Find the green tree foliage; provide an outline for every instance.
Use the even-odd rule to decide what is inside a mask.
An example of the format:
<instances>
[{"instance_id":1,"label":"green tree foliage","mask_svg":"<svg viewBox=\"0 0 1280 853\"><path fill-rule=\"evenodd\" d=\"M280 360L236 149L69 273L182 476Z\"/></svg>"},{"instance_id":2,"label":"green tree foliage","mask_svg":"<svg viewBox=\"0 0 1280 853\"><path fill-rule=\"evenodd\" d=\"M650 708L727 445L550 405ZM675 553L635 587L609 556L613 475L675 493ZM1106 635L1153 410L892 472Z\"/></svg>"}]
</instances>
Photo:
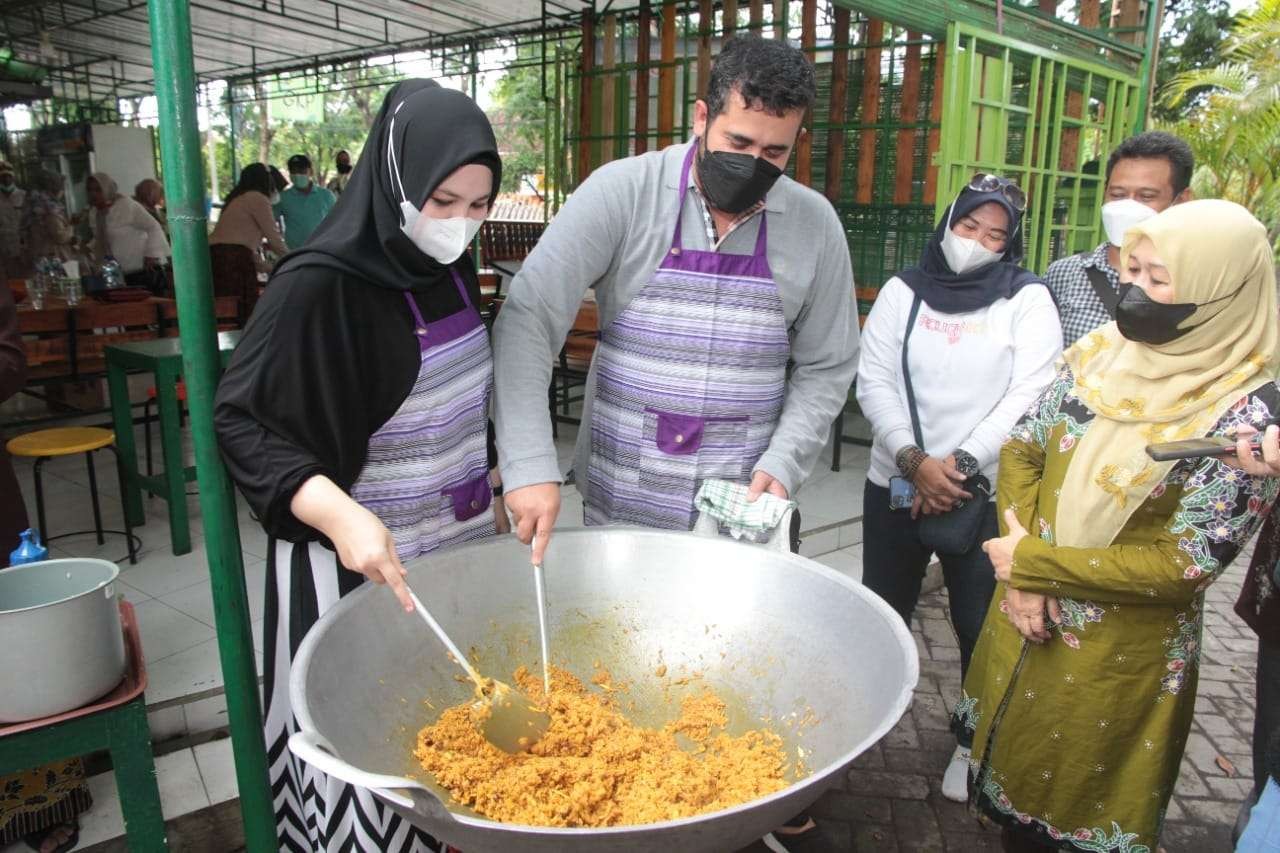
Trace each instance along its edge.
<instances>
[{"instance_id":1,"label":"green tree foliage","mask_svg":"<svg viewBox=\"0 0 1280 853\"><path fill-rule=\"evenodd\" d=\"M237 161L240 166L260 161L265 141L268 162L284 171L288 157L301 152L312 159L316 181L324 184L335 175L335 160L338 150L348 150L354 160L359 157L370 127L385 95L397 78L388 66L354 66L335 73L321 93L304 95L318 100L320 106L305 118L291 118L289 113L271 105L280 103L278 90L286 87L288 82L282 82L275 93L260 85L254 94L275 96L267 104L264 134L262 100L239 101L230 107L235 111ZM218 128L217 157L219 195L225 196L231 187L231 159L228 141L230 121L224 104L214 115L214 124Z\"/></svg>"},{"instance_id":2,"label":"green tree foliage","mask_svg":"<svg viewBox=\"0 0 1280 853\"><path fill-rule=\"evenodd\" d=\"M1222 53L1233 19L1227 0L1166 0L1156 76L1156 91L1165 90L1176 76L1189 72L1214 67L1222 60ZM1195 99L1190 98L1173 105L1165 101L1159 101L1153 105L1153 115L1157 120L1167 122L1180 120L1194 107Z\"/></svg>"},{"instance_id":3,"label":"green tree foliage","mask_svg":"<svg viewBox=\"0 0 1280 853\"><path fill-rule=\"evenodd\" d=\"M1247 207L1267 225L1272 242L1280 252L1280 0L1260 0L1257 7L1237 18L1224 49L1222 61L1214 67L1177 74L1162 92L1163 100L1173 109L1191 102L1187 116L1168 128L1187 139L1195 151L1198 164L1194 187L1198 195L1231 199Z\"/></svg>"},{"instance_id":4,"label":"green tree foliage","mask_svg":"<svg viewBox=\"0 0 1280 853\"><path fill-rule=\"evenodd\" d=\"M543 100L542 75L535 46L519 50L516 64L499 79L494 88L491 117L503 162L502 192L530 192L529 180L537 184L537 179L544 171L547 124L546 107Z\"/></svg>"}]
</instances>

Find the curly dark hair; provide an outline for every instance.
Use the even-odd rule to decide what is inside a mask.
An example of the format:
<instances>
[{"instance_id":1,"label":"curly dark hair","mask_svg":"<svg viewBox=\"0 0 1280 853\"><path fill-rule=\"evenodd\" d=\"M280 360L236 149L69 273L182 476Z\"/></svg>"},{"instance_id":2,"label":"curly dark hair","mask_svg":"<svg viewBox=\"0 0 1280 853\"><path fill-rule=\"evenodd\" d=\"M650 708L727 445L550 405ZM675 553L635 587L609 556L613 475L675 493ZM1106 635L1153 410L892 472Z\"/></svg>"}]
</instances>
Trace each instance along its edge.
<instances>
[{"instance_id":1,"label":"curly dark hair","mask_svg":"<svg viewBox=\"0 0 1280 853\"><path fill-rule=\"evenodd\" d=\"M816 98L815 72L812 65L802 51L782 41L764 39L755 35L739 35L726 41L712 67L706 97L709 122L724 111L730 92L736 90L751 107L760 106L772 115L782 116L795 110L807 110L812 107Z\"/></svg>"},{"instance_id":2,"label":"curly dark hair","mask_svg":"<svg viewBox=\"0 0 1280 853\"><path fill-rule=\"evenodd\" d=\"M1106 178L1108 183L1115 165L1122 159L1165 159L1170 163L1173 192L1175 198L1190 186L1194 170L1194 154L1187 142L1172 134L1161 131L1148 131L1129 137L1113 150L1106 165Z\"/></svg>"}]
</instances>

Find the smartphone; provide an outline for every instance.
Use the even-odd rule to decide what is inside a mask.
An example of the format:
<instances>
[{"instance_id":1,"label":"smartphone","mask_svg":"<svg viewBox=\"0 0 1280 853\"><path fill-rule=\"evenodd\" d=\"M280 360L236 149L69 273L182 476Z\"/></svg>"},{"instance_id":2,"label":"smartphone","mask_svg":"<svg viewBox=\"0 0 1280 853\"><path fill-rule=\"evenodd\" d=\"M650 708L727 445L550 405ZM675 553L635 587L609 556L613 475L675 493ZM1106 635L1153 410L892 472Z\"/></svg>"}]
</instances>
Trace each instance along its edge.
<instances>
[{"instance_id":1,"label":"smartphone","mask_svg":"<svg viewBox=\"0 0 1280 853\"><path fill-rule=\"evenodd\" d=\"M913 505L916 493L914 485L908 480L902 477L895 476L889 479L889 506L891 510L909 510Z\"/></svg>"},{"instance_id":2,"label":"smartphone","mask_svg":"<svg viewBox=\"0 0 1280 853\"><path fill-rule=\"evenodd\" d=\"M1236 451L1236 440L1229 438L1200 438L1153 444L1146 447L1147 455L1155 461L1169 461L1210 456L1223 456L1234 455ZM1250 437L1250 447L1256 455L1260 451L1261 433Z\"/></svg>"}]
</instances>

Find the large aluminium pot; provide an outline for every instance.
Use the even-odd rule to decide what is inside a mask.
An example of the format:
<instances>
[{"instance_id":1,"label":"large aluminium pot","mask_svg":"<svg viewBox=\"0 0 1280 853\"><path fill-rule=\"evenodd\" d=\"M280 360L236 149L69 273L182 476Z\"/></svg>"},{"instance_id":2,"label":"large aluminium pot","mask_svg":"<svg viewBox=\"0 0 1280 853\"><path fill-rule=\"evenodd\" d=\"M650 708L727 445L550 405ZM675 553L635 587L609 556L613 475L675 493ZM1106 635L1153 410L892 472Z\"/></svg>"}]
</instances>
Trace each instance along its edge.
<instances>
[{"instance_id":1,"label":"large aluminium pot","mask_svg":"<svg viewBox=\"0 0 1280 853\"><path fill-rule=\"evenodd\" d=\"M126 656L114 583L120 568L106 560L73 558L31 563L0 570L0 680L8 687L0 690L0 723L14 723L56 715L85 705L112 690L125 675Z\"/></svg>"},{"instance_id":2,"label":"large aluminium pot","mask_svg":"<svg viewBox=\"0 0 1280 853\"><path fill-rule=\"evenodd\" d=\"M471 692L434 638L415 616L404 614L386 589L368 586L344 598L311 628L294 661L290 683L292 708L300 729L289 742L292 751L325 773L368 788L414 824L467 853L607 851L729 851L748 844L812 804L856 756L878 741L906 711L918 676L917 648L902 621L881 599L846 577L811 560L721 538L621 528L558 531L545 558L552 658L586 681L599 661L618 682L631 682L637 722L658 725L676 716L683 692L710 686L730 703L730 732L768 723L781 734L792 759L801 756L809 771L775 794L719 812L648 825L577 829L526 826L493 822L456 803L411 759L416 733L445 707L468 700ZM538 663L537 621L528 549L510 536L420 558L407 566L409 583L482 672L504 678L518 665ZM701 673L683 688L679 678Z\"/></svg>"}]
</instances>

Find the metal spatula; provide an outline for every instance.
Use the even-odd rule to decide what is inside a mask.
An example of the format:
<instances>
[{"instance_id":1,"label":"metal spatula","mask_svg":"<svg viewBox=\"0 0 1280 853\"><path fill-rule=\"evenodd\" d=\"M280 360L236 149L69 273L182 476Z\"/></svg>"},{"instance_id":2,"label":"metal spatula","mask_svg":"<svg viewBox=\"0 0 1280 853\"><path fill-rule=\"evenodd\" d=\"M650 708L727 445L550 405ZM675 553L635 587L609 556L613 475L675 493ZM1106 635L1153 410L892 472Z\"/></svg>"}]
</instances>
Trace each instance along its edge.
<instances>
[{"instance_id":1,"label":"metal spatula","mask_svg":"<svg viewBox=\"0 0 1280 853\"><path fill-rule=\"evenodd\" d=\"M548 714L537 708L527 696L504 682L482 678L414 593L410 591L410 596L418 614L428 625L456 661L477 686L481 699L476 703L484 714L481 726L485 738L495 746L509 753L525 751L544 736L550 722Z\"/></svg>"},{"instance_id":2,"label":"metal spatula","mask_svg":"<svg viewBox=\"0 0 1280 853\"><path fill-rule=\"evenodd\" d=\"M535 584L535 592L539 618L539 626L541 653L544 679L544 695L550 696L550 679L549 670L550 666L546 608L544 573L542 563L533 565Z\"/></svg>"}]
</instances>

